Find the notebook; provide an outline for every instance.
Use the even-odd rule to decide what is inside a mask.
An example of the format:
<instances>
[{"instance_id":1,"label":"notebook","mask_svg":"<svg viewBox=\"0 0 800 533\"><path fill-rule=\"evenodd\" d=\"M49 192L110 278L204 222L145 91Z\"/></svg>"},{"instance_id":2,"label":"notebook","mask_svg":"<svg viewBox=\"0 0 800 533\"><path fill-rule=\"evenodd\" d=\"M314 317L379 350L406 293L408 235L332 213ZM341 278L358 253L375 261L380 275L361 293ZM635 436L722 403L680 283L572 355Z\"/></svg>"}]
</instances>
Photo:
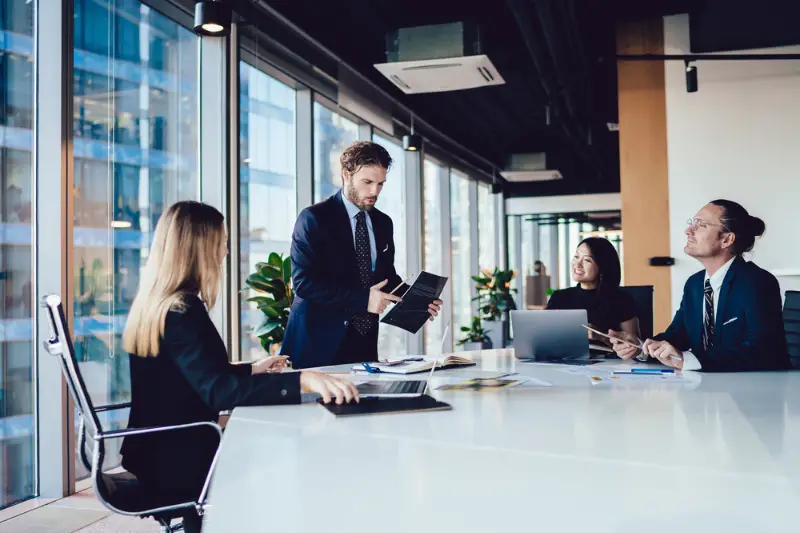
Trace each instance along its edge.
<instances>
[{"instance_id":1,"label":"notebook","mask_svg":"<svg viewBox=\"0 0 800 533\"><path fill-rule=\"evenodd\" d=\"M436 360L410 361L406 360L396 361L391 361L383 363L369 363L371 367L377 369L380 373L395 374L411 374L425 372L433 369L433 365L436 365L435 370L442 370L457 367L464 367L477 365L476 363L466 358L455 355L450 355L441 360ZM366 371L362 364L357 364L352 367L352 371L358 371L362 372Z\"/></svg>"},{"instance_id":2,"label":"notebook","mask_svg":"<svg viewBox=\"0 0 800 533\"><path fill-rule=\"evenodd\" d=\"M427 395L408 398L362 398L359 403L352 402L338 405L333 402L325 404L319 399L319 403L331 413L338 417L379 414L391 414L407 412L424 412L452 410L452 405L439 401Z\"/></svg>"}]
</instances>

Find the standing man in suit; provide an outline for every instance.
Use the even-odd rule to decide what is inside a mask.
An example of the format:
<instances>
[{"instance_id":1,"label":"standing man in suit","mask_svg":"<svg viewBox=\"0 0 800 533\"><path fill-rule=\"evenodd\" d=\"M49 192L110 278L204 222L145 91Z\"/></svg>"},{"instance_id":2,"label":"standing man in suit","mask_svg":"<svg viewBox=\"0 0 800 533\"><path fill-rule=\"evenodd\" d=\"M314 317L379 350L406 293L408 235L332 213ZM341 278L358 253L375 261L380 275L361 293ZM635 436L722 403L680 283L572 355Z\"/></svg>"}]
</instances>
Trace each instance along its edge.
<instances>
[{"instance_id":1,"label":"standing man in suit","mask_svg":"<svg viewBox=\"0 0 800 533\"><path fill-rule=\"evenodd\" d=\"M681 305L667 331L644 342L643 353L679 370L737 371L790 369L782 315L780 289L776 277L743 258L743 254L752 250L756 239L765 232L765 224L761 219L750 215L740 204L727 200L714 200L687 222L685 252L699 261L705 268L689 278L685 286ZM625 360L636 356L639 350L618 341L612 341L617 354ZM616 336L638 344L638 340L629 335L610 332Z\"/></svg>"},{"instance_id":2,"label":"standing man in suit","mask_svg":"<svg viewBox=\"0 0 800 533\"><path fill-rule=\"evenodd\" d=\"M341 154L342 189L335 195L302 211L295 225L291 247L292 274L295 296L282 346L282 353L289 355L294 367L301 368L377 360L378 318L390 303L399 301L406 288L395 269L394 262L395 253L392 219L374 207L386 180L392 160L388 152L379 144L367 141L356 141ZM442 302L438 299L429 308L431 321L438 313Z\"/></svg>"}]
</instances>

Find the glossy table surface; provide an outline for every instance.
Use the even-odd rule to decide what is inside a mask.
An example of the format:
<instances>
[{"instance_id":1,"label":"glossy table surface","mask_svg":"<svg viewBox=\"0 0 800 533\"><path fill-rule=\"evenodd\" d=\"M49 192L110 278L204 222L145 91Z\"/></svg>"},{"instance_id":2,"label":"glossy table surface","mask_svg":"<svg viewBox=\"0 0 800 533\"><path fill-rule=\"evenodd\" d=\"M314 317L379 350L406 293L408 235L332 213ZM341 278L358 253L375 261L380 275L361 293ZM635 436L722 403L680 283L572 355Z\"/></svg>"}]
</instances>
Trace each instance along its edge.
<instances>
[{"instance_id":1,"label":"glossy table surface","mask_svg":"<svg viewBox=\"0 0 800 533\"><path fill-rule=\"evenodd\" d=\"M211 490L204 531L340 532L558 531L675 533L679 531L760 533L800 531L800 372L709 374L687 372L679 384L648 379L620 383L607 379L610 363L583 367L516 362L510 349L468 353L478 366L436 372L432 387L456 376L489 376L513 372L549 383L549 387L520 387L491 392L433 391L432 395L453 405L453 411L337 419L319 405L235 408L226 429ZM606 376L600 382L581 372Z\"/></svg>"}]
</instances>

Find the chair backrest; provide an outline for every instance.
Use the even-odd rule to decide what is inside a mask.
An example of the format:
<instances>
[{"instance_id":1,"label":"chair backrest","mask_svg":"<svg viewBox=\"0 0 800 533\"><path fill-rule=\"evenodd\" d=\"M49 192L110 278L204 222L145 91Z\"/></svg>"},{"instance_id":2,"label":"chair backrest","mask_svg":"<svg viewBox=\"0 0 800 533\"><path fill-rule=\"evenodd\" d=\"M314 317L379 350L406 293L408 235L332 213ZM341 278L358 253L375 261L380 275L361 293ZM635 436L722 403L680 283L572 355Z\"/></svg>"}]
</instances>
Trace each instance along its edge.
<instances>
[{"instance_id":1,"label":"chair backrest","mask_svg":"<svg viewBox=\"0 0 800 533\"><path fill-rule=\"evenodd\" d=\"M783 313L783 318L789 355L793 368L800 368L800 291L786 291Z\"/></svg>"},{"instance_id":2,"label":"chair backrest","mask_svg":"<svg viewBox=\"0 0 800 533\"><path fill-rule=\"evenodd\" d=\"M654 319L653 300L654 289L653 286L622 286L621 290L631 296L635 304L639 321L640 331L640 335L642 339L652 338L654 325L653 324Z\"/></svg>"},{"instance_id":3,"label":"chair backrest","mask_svg":"<svg viewBox=\"0 0 800 533\"><path fill-rule=\"evenodd\" d=\"M75 355L73 343L68 331L66 320L60 296L51 293L43 299L47 310L51 328L51 337L44 342L44 347L50 354L58 356L64 377L81 416L86 423L92 437L102 433L102 429L84 382L80 373Z\"/></svg>"}]
</instances>

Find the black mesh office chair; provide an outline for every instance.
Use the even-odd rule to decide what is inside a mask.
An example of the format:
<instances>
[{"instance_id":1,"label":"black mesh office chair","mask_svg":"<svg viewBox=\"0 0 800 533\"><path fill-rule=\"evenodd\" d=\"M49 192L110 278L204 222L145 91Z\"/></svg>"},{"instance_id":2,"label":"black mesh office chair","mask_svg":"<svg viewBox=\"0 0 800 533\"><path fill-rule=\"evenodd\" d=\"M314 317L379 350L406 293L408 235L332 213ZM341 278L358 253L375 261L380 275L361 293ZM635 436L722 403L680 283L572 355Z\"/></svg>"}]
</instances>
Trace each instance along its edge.
<instances>
[{"instance_id":1,"label":"black mesh office chair","mask_svg":"<svg viewBox=\"0 0 800 533\"><path fill-rule=\"evenodd\" d=\"M653 334L654 322L653 298L654 290L653 286L624 286L620 289L629 295L633 298L636 308L639 320L640 334L641 339L652 338Z\"/></svg>"},{"instance_id":2,"label":"black mesh office chair","mask_svg":"<svg viewBox=\"0 0 800 533\"><path fill-rule=\"evenodd\" d=\"M67 330L61 299L58 295L48 295L44 301L51 327L51 338L43 343L50 355L58 356L66 382L77 408L80 420L79 433L79 454L84 465L90 473L96 495L103 505L113 512L128 516L151 517L160 523L162 533L167 533L183 530L183 524L170 525L177 518L192 507L202 516L209 484L216 462L215 456L202 490L197 500L171 505L164 505L140 486L135 476L127 472L115 473L103 473L104 447L105 441L129 436L166 431L174 431L203 426L213 427L222 438L222 431L218 425L210 422L199 422L173 426L146 428L137 428L108 431L103 431L96 413L129 407L129 403L94 408L79 370L72 340ZM87 430L89 438L94 442L91 460L86 455Z\"/></svg>"},{"instance_id":3,"label":"black mesh office chair","mask_svg":"<svg viewBox=\"0 0 800 533\"><path fill-rule=\"evenodd\" d=\"M788 350L792 367L796 369L800 368L800 291L786 291L783 313L784 326L787 340Z\"/></svg>"}]
</instances>

